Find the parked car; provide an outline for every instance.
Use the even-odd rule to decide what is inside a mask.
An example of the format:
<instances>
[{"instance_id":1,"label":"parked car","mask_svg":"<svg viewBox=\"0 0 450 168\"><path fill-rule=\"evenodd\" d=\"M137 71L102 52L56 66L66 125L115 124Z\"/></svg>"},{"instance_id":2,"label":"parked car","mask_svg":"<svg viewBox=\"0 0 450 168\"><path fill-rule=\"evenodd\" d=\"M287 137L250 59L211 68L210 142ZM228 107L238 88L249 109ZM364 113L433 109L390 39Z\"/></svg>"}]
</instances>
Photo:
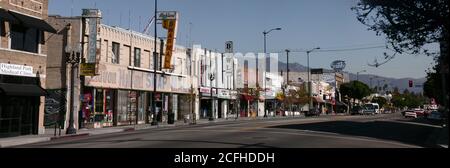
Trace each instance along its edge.
<instances>
[{"instance_id":1,"label":"parked car","mask_svg":"<svg viewBox=\"0 0 450 168\"><path fill-rule=\"evenodd\" d=\"M319 109L315 108L313 109L312 109L306 112L305 115L306 116L319 116L321 112L320 113Z\"/></svg>"},{"instance_id":2,"label":"parked car","mask_svg":"<svg viewBox=\"0 0 450 168\"><path fill-rule=\"evenodd\" d=\"M424 117L425 115L425 111L419 108L415 108L417 109L414 109L414 111L417 115L417 117Z\"/></svg>"},{"instance_id":3,"label":"parked car","mask_svg":"<svg viewBox=\"0 0 450 168\"><path fill-rule=\"evenodd\" d=\"M351 111L351 115L362 115L363 113L363 108L360 106L354 106Z\"/></svg>"},{"instance_id":4,"label":"parked car","mask_svg":"<svg viewBox=\"0 0 450 168\"><path fill-rule=\"evenodd\" d=\"M443 119L441 113L435 110L433 111L432 111L427 115L427 119L440 121L441 120Z\"/></svg>"},{"instance_id":5,"label":"parked car","mask_svg":"<svg viewBox=\"0 0 450 168\"><path fill-rule=\"evenodd\" d=\"M417 113L415 111L411 110L407 110L407 111L402 112L405 118L412 117L413 118L417 118Z\"/></svg>"},{"instance_id":6,"label":"parked car","mask_svg":"<svg viewBox=\"0 0 450 168\"><path fill-rule=\"evenodd\" d=\"M363 105L363 114L370 114L372 115L379 114L380 110L379 112L379 105L376 103L367 103Z\"/></svg>"}]
</instances>

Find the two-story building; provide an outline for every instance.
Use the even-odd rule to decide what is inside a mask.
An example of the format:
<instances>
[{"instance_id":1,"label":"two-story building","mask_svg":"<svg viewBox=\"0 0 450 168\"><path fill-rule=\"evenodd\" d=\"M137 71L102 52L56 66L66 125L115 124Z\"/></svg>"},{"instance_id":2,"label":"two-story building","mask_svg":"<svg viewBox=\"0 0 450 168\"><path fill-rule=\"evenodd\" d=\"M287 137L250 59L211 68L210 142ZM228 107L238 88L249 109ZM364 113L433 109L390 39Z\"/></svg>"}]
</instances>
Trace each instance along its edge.
<instances>
[{"instance_id":1,"label":"two-story building","mask_svg":"<svg viewBox=\"0 0 450 168\"><path fill-rule=\"evenodd\" d=\"M45 88L47 51L48 45L47 40L56 30L47 23L48 11L48 0L19 1L15 0L1 0L0 3L0 137L7 136L13 136L44 133L44 111L45 91L42 89Z\"/></svg>"},{"instance_id":2,"label":"two-story building","mask_svg":"<svg viewBox=\"0 0 450 168\"><path fill-rule=\"evenodd\" d=\"M181 119L192 112L191 99L191 77L191 66L190 50L184 47L175 45L171 62L172 69L161 69L161 63L164 58L165 40L157 39L157 49L154 48L154 38L148 35L118 27L99 23L97 33L96 75L92 76L80 76L80 69L77 70L75 81L75 102L73 106L75 112L76 128L93 128L123 125L144 124L152 121L152 117L156 117L159 122L167 122L169 113L173 113L175 119ZM62 33L60 38L52 38L56 43L60 43L50 57L57 59L64 56L66 48L77 48L78 44L84 44L82 54L84 61L89 53L87 45L90 36L89 23L86 19L79 17L66 18L68 17L53 16L52 22L55 26L66 27L69 22L72 29L71 33ZM54 88L69 88L60 82L68 83L68 75L65 65L60 65L65 61L56 61L50 58L49 63L55 64L55 75L57 80L49 80L49 85L55 85ZM153 90L155 73L153 55L154 50L157 54L156 84L157 92ZM155 97L157 116L151 110L153 93ZM66 112L66 124L69 117ZM66 71L59 74L58 71Z\"/></svg>"}]
</instances>

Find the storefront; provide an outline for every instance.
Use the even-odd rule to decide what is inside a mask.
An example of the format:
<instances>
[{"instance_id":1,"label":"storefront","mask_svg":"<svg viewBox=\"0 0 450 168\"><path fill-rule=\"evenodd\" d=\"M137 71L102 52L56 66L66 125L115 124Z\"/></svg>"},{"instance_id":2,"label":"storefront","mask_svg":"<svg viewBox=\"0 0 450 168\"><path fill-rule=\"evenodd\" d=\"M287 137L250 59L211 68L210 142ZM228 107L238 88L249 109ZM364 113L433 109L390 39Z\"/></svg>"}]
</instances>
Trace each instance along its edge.
<instances>
[{"instance_id":1,"label":"storefront","mask_svg":"<svg viewBox=\"0 0 450 168\"><path fill-rule=\"evenodd\" d=\"M40 85L41 81L38 73L37 75L33 74L33 67L29 66L0 63L0 137L5 137L34 134L38 134L39 124L39 118L41 102L41 96L45 96L45 92Z\"/></svg>"},{"instance_id":2,"label":"storefront","mask_svg":"<svg viewBox=\"0 0 450 168\"><path fill-rule=\"evenodd\" d=\"M156 76L157 81L156 86L156 94L154 94L154 75L152 70L134 67L129 67L118 65L108 64L99 69L99 75L92 77L86 77L82 103L83 113L82 115L85 127L102 127L126 125L144 124L150 122L155 118L159 122L165 123L169 121L169 115L175 120L182 118L190 109L185 107L190 103L180 102L180 98L184 98L188 94L190 86L185 84L190 82L186 76L179 75L166 72L159 72ZM152 105L155 101L156 115L154 115ZM152 96L156 97L154 102Z\"/></svg>"},{"instance_id":3,"label":"storefront","mask_svg":"<svg viewBox=\"0 0 450 168\"><path fill-rule=\"evenodd\" d=\"M125 125L140 124L145 123L146 116L149 109L148 93L143 91L134 91L110 89L94 88L89 87L85 89L82 101L82 112L81 116L82 126L88 128L95 128Z\"/></svg>"},{"instance_id":4,"label":"storefront","mask_svg":"<svg viewBox=\"0 0 450 168\"><path fill-rule=\"evenodd\" d=\"M214 103L214 110L216 113L217 114L218 108L217 91L216 89L212 89L213 93L211 98L211 88L204 87L200 87L202 88L199 88L200 96L200 119L208 119L212 115L213 105L212 103ZM218 116L219 115L214 115L216 119L218 117Z\"/></svg>"}]
</instances>

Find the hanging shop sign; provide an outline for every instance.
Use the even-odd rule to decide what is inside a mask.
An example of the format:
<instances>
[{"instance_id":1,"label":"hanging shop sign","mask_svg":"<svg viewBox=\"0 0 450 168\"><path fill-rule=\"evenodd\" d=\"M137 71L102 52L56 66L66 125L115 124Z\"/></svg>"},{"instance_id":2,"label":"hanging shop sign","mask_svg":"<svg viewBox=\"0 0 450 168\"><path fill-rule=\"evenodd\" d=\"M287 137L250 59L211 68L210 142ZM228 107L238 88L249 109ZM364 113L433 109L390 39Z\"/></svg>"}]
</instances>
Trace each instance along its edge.
<instances>
[{"instance_id":1,"label":"hanging shop sign","mask_svg":"<svg viewBox=\"0 0 450 168\"><path fill-rule=\"evenodd\" d=\"M94 63L81 63L80 66L80 75L83 76L95 76L96 68L96 64Z\"/></svg>"},{"instance_id":2,"label":"hanging shop sign","mask_svg":"<svg viewBox=\"0 0 450 168\"><path fill-rule=\"evenodd\" d=\"M166 47L164 55L165 55L163 68L166 69L171 69L173 68L171 64L172 57L175 44L176 35L177 31L177 23L178 13L174 11L164 11L159 13L158 18L159 19L163 21L163 28L167 30L167 38Z\"/></svg>"},{"instance_id":3,"label":"hanging shop sign","mask_svg":"<svg viewBox=\"0 0 450 168\"><path fill-rule=\"evenodd\" d=\"M97 48L97 43L98 27L99 21L101 17L101 13L100 10L96 9L83 9L82 13L82 17L88 19L89 34L88 47L88 56L87 63L94 63L96 62Z\"/></svg>"}]
</instances>

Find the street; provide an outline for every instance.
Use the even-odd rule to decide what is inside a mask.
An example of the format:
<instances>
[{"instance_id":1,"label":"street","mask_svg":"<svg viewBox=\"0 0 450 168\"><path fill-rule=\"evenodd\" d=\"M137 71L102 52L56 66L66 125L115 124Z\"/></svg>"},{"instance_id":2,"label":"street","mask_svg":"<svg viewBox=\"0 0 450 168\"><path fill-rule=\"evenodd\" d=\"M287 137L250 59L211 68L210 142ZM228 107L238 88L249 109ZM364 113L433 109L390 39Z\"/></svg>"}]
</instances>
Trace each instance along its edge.
<instances>
[{"instance_id":1,"label":"street","mask_svg":"<svg viewBox=\"0 0 450 168\"><path fill-rule=\"evenodd\" d=\"M325 116L306 118L280 119L222 122L198 125L177 126L177 127L151 129L74 138L55 140L47 142L25 145L16 147L23 148L413 148L430 147L427 141L435 129L441 127L436 123L431 123L423 119L406 119L399 113L392 114L382 114L366 116Z\"/></svg>"}]
</instances>

